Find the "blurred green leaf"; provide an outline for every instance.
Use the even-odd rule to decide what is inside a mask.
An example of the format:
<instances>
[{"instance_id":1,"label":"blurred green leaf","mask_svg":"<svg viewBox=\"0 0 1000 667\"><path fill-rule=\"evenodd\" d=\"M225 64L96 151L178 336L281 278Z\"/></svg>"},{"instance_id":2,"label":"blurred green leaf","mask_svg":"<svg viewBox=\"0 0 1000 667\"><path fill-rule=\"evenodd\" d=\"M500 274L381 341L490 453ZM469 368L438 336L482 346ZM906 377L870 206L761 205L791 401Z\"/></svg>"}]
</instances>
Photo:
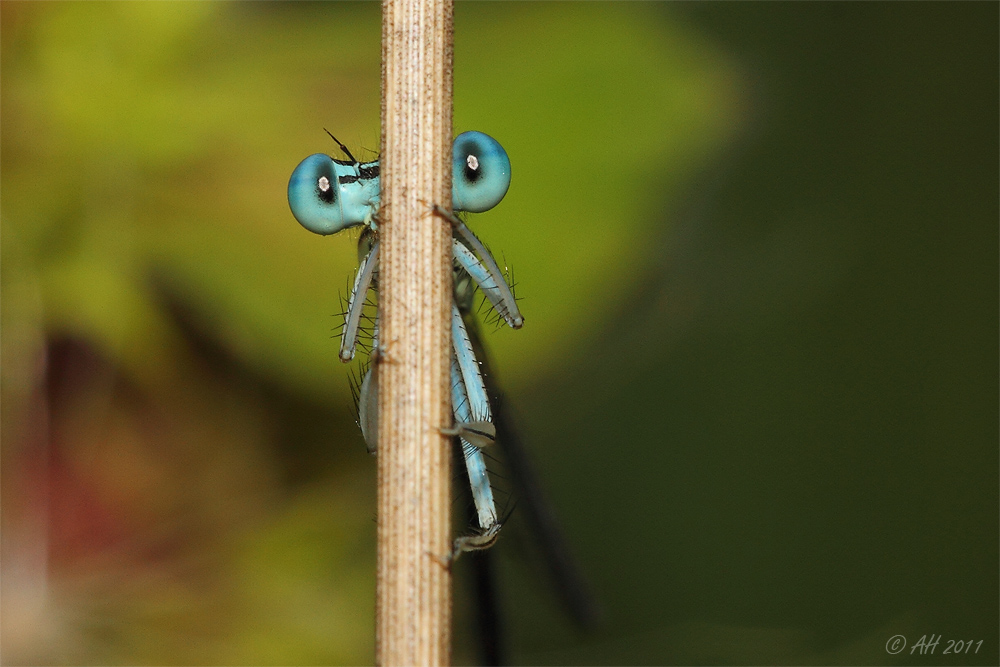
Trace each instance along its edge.
<instances>
[{"instance_id":1,"label":"blurred green leaf","mask_svg":"<svg viewBox=\"0 0 1000 667\"><path fill-rule=\"evenodd\" d=\"M13 122L4 123L17 157L6 167L4 223L31 240L37 270L45 277L47 316L54 327L77 330L104 342L118 357L147 356L154 365L158 350L171 335L151 289L152 279L188 304L204 327L249 364L301 392L346 398L344 371L335 359L338 294L346 293L356 259L349 233L330 240L310 236L291 219L283 191L298 159L318 150L333 151L321 128L330 127L360 153L377 147L379 51L377 6L269 7L192 3L73 5L35 12L14 37L12 50L31 50L5 67L4 109L13 108ZM574 9L571 23L559 5L496 7L460 4L456 30L456 131L472 127L493 133L506 145L514 163L514 187L495 214L475 216L471 223L515 271L528 323L522 336L494 336L503 375L517 382L568 355L652 258L635 242L654 233L655 213L671 194L663 188L704 161L734 124L732 71L711 49L643 8L597 4ZM534 47L559 34L559 48L543 51ZM126 359L137 372L142 358Z\"/></svg>"}]
</instances>

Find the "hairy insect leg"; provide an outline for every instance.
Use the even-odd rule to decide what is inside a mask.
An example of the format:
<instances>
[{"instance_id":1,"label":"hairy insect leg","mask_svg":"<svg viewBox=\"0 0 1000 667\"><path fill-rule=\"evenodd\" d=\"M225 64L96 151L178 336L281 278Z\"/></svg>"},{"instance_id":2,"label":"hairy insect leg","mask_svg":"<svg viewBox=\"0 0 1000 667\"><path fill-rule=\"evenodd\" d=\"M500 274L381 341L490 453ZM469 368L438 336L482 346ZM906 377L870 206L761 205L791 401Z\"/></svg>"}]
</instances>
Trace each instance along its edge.
<instances>
[{"instance_id":1,"label":"hairy insect leg","mask_svg":"<svg viewBox=\"0 0 1000 667\"><path fill-rule=\"evenodd\" d=\"M517 329L523 325L523 320L511 290L491 253L463 222L451 212L434 203L431 208L434 213L450 222L456 235L481 261L479 268L471 264L467 267L463 262L464 257L461 252L454 254L456 258L470 274L511 327ZM482 268L490 276L491 280L483 280Z\"/></svg>"},{"instance_id":2,"label":"hairy insect leg","mask_svg":"<svg viewBox=\"0 0 1000 667\"><path fill-rule=\"evenodd\" d=\"M359 332L359 326L367 296L379 263L379 242L375 241L370 251L361 261L350 296L344 322L339 355L341 360L346 363L354 359Z\"/></svg>"},{"instance_id":3,"label":"hairy insect leg","mask_svg":"<svg viewBox=\"0 0 1000 667\"><path fill-rule=\"evenodd\" d=\"M507 283L501 279L502 289L498 284L494 276L471 250L459 238L453 238L453 258L468 274L474 281L500 317L504 319L512 328L519 328L524 322L517 309L516 303Z\"/></svg>"}]
</instances>

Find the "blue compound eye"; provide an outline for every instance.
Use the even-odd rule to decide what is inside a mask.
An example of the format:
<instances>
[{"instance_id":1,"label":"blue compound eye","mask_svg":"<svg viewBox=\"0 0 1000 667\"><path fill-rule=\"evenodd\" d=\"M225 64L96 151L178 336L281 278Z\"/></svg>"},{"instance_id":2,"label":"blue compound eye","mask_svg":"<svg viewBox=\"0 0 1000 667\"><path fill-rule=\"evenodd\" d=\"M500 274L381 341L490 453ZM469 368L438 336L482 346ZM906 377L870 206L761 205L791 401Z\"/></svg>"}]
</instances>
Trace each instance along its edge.
<instances>
[{"instance_id":1,"label":"blue compound eye","mask_svg":"<svg viewBox=\"0 0 1000 667\"><path fill-rule=\"evenodd\" d=\"M326 235L335 233L349 225L344 218L340 185L333 159L323 154L313 154L302 161L292 173L288 186L288 200L292 213L299 223L308 230L317 234Z\"/></svg>"},{"instance_id":2,"label":"blue compound eye","mask_svg":"<svg viewBox=\"0 0 1000 667\"><path fill-rule=\"evenodd\" d=\"M495 139L483 133L475 131L461 133L455 140L453 146L453 209L469 212L482 212L490 209L501 201L509 188L511 176L511 166L507 153Z\"/></svg>"}]
</instances>

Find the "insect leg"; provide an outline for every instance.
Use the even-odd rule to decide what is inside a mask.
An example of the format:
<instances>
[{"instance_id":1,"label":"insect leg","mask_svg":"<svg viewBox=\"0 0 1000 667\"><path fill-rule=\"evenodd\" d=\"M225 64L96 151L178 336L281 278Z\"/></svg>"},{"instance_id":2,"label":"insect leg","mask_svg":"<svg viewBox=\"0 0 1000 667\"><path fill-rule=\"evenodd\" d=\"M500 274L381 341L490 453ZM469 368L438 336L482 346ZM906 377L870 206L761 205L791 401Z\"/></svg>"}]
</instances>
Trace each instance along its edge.
<instances>
[{"instance_id":1,"label":"insect leg","mask_svg":"<svg viewBox=\"0 0 1000 667\"><path fill-rule=\"evenodd\" d=\"M477 274L475 267L463 266L477 282L491 301L495 306L494 297L503 303L503 307L498 310L512 328L519 329L523 324L523 318L520 313L513 295L491 253L463 222L456 216L438 205L434 204L431 209L437 214L450 222L455 233L481 261L481 265L491 277L492 281L483 288L484 283ZM462 258L456 254L456 258L462 264ZM495 292L497 296L490 296L491 291Z\"/></svg>"},{"instance_id":2,"label":"insect leg","mask_svg":"<svg viewBox=\"0 0 1000 667\"><path fill-rule=\"evenodd\" d=\"M354 359L358 335L359 325L362 313L373 276L377 270L379 259L379 245L376 240L367 256L363 259L359 268L349 300L343 328L339 357L345 363Z\"/></svg>"}]
</instances>

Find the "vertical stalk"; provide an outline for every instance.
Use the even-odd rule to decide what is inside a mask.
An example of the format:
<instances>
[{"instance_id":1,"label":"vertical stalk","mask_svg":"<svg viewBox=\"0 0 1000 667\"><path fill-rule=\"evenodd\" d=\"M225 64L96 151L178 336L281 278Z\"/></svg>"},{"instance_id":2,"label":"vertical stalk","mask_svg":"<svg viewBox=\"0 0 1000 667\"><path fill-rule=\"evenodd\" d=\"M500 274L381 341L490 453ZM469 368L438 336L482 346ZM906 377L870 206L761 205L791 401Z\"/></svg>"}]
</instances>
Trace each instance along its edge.
<instances>
[{"instance_id":1,"label":"vertical stalk","mask_svg":"<svg viewBox=\"0 0 1000 667\"><path fill-rule=\"evenodd\" d=\"M453 0L383 0L383 59L380 241L382 249L379 280L380 352L376 371L379 379L378 508L378 549L376 619L376 663L383 665L442 665L450 662L451 618L451 577L442 560L450 551L450 441L440 431L450 424L450 306L452 299L451 234L450 225L430 213L432 202L451 207L452 77Z\"/></svg>"}]
</instances>

